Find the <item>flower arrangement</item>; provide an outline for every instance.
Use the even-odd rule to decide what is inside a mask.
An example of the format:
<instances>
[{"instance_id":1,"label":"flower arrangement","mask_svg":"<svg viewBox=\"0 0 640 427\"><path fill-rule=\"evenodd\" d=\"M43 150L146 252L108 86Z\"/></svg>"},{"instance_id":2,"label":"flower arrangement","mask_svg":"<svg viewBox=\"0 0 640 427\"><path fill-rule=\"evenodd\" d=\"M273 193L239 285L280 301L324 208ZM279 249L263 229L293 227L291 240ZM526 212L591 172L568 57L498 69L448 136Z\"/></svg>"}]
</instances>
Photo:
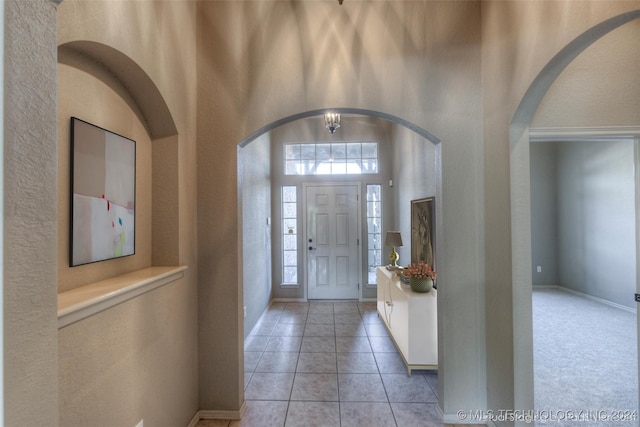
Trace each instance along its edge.
<instances>
[{"instance_id":1,"label":"flower arrangement","mask_svg":"<svg viewBox=\"0 0 640 427\"><path fill-rule=\"evenodd\" d=\"M423 261L419 261L418 263L412 263L403 269L402 274L407 277L412 277L420 279L428 279L435 280L437 276L436 271L427 263Z\"/></svg>"}]
</instances>

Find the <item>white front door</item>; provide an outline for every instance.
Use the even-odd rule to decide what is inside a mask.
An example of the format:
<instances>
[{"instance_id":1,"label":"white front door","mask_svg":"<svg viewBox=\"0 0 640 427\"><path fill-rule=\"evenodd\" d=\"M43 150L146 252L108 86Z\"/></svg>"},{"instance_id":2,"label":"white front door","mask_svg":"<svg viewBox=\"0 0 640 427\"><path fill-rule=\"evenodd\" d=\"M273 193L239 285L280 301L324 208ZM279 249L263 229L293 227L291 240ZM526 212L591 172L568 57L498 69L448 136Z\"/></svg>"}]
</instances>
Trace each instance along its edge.
<instances>
[{"instance_id":1,"label":"white front door","mask_svg":"<svg viewBox=\"0 0 640 427\"><path fill-rule=\"evenodd\" d=\"M358 299L360 275L359 268L358 232L359 228L358 205L359 185L308 185L306 189L306 238L308 299Z\"/></svg>"}]
</instances>

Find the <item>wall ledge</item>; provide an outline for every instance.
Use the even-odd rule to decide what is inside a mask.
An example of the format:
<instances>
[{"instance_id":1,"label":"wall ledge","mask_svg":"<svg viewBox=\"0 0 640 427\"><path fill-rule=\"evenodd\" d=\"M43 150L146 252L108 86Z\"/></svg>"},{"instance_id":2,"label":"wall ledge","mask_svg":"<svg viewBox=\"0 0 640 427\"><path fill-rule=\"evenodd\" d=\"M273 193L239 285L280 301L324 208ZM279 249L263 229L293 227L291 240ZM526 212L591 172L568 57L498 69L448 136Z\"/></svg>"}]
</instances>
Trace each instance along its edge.
<instances>
[{"instance_id":1,"label":"wall ledge","mask_svg":"<svg viewBox=\"0 0 640 427\"><path fill-rule=\"evenodd\" d=\"M67 291L58 293L58 329L60 329L136 297L140 295L170 283L184 276L184 271L188 268L185 266L154 266L86 285Z\"/></svg>"}]
</instances>

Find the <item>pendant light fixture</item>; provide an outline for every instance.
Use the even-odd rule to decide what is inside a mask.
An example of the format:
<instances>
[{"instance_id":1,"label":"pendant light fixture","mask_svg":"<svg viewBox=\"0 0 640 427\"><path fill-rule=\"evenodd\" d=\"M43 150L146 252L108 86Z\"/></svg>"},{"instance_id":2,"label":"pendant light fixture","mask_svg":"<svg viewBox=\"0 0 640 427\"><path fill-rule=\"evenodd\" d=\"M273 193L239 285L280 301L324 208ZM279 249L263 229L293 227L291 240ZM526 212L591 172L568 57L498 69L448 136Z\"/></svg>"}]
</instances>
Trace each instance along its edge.
<instances>
[{"instance_id":1,"label":"pendant light fixture","mask_svg":"<svg viewBox=\"0 0 640 427\"><path fill-rule=\"evenodd\" d=\"M336 130L340 127L340 123L341 119L339 113L327 113L324 115L325 125L331 134L334 134Z\"/></svg>"}]
</instances>

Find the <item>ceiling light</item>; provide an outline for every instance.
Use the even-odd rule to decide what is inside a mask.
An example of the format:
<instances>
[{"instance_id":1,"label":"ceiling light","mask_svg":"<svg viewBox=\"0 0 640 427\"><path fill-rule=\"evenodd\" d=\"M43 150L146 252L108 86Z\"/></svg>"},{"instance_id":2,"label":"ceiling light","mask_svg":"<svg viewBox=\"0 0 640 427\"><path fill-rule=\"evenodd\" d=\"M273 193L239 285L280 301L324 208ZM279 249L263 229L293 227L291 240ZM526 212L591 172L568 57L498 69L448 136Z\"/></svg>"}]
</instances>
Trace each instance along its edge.
<instances>
[{"instance_id":1,"label":"ceiling light","mask_svg":"<svg viewBox=\"0 0 640 427\"><path fill-rule=\"evenodd\" d=\"M340 123L341 119L339 113L327 113L324 115L325 125L331 134L334 134L336 130L340 127Z\"/></svg>"}]
</instances>

